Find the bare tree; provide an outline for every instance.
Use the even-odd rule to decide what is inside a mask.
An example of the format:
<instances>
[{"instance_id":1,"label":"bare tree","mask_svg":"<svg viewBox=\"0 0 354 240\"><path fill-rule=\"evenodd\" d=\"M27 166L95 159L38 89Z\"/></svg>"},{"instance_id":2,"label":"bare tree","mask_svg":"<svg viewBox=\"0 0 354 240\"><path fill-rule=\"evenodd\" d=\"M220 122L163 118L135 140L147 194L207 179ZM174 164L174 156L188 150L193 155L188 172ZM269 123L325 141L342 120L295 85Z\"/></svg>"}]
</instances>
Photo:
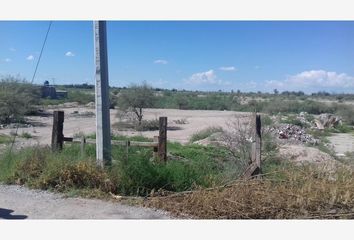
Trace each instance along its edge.
<instances>
[{"instance_id":1,"label":"bare tree","mask_svg":"<svg viewBox=\"0 0 354 240\"><path fill-rule=\"evenodd\" d=\"M236 116L233 120L227 123L228 129L229 130L225 131L220 140L222 141L226 148L232 156L236 164L240 166L241 169L245 169L248 165L251 159L251 147L253 139L252 138L254 129L253 128L252 122L249 121L249 116Z\"/></svg>"}]
</instances>

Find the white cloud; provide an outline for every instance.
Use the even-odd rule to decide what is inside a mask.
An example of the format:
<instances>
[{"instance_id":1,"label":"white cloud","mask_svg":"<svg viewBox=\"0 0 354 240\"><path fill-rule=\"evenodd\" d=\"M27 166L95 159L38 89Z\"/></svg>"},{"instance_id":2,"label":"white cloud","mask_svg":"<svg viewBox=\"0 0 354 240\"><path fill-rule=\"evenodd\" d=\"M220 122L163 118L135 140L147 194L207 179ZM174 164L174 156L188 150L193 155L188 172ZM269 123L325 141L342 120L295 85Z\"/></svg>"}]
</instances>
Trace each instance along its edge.
<instances>
[{"instance_id":1,"label":"white cloud","mask_svg":"<svg viewBox=\"0 0 354 240\"><path fill-rule=\"evenodd\" d=\"M74 57L75 55L73 52L69 51L65 53L65 56L70 57Z\"/></svg>"},{"instance_id":2,"label":"white cloud","mask_svg":"<svg viewBox=\"0 0 354 240\"><path fill-rule=\"evenodd\" d=\"M13 61L9 58L6 58L2 61L6 62L10 62Z\"/></svg>"},{"instance_id":3,"label":"white cloud","mask_svg":"<svg viewBox=\"0 0 354 240\"><path fill-rule=\"evenodd\" d=\"M295 75L288 76L285 80L280 81L276 80L266 81L266 85L273 87L291 89L299 89L318 88L322 87L329 88L343 88L354 87L354 77L350 76L345 73L341 73L331 72L323 70L309 70L311 71L306 71L299 73Z\"/></svg>"},{"instance_id":4,"label":"white cloud","mask_svg":"<svg viewBox=\"0 0 354 240\"><path fill-rule=\"evenodd\" d=\"M166 64L169 62L167 60L159 59L158 59L153 62L156 64Z\"/></svg>"},{"instance_id":5,"label":"white cloud","mask_svg":"<svg viewBox=\"0 0 354 240\"><path fill-rule=\"evenodd\" d=\"M208 71L192 74L190 77L187 81L188 83L195 84L204 84L202 83L215 84L216 82L216 76L213 69Z\"/></svg>"},{"instance_id":6,"label":"white cloud","mask_svg":"<svg viewBox=\"0 0 354 240\"><path fill-rule=\"evenodd\" d=\"M202 84L221 85L230 85L231 83L227 81L223 81L220 79L218 79L213 69L204 72L196 73L195 73L190 76L189 79L185 80L186 83L191 84L197 85Z\"/></svg>"},{"instance_id":7,"label":"white cloud","mask_svg":"<svg viewBox=\"0 0 354 240\"><path fill-rule=\"evenodd\" d=\"M253 67L255 68L254 69L258 70L258 69L262 68L261 67L257 65Z\"/></svg>"},{"instance_id":8,"label":"white cloud","mask_svg":"<svg viewBox=\"0 0 354 240\"><path fill-rule=\"evenodd\" d=\"M236 71L237 69L233 66L222 66L224 67L220 67L219 70L226 71Z\"/></svg>"},{"instance_id":9,"label":"white cloud","mask_svg":"<svg viewBox=\"0 0 354 240\"><path fill-rule=\"evenodd\" d=\"M10 50L9 51L15 52L16 50L16 49L12 47L8 49Z\"/></svg>"},{"instance_id":10,"label":"white cloud","mask_svg":"<svg viewBox=\"0 0 354 240\"><path fill-rule=\"evenodd\" d=\"M26 59L30 61L33 60L34 60L34 56L33 55L29 55Z\"/></svg>"}]
</instances>

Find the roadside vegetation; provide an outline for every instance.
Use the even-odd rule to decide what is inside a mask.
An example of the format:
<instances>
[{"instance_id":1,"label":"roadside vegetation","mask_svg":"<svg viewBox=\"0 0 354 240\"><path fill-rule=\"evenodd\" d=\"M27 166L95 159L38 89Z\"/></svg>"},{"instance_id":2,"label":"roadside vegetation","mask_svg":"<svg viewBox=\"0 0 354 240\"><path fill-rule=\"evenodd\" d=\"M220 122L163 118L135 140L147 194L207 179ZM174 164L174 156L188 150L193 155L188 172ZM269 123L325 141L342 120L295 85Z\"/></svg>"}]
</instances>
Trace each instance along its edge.
<instances>
[{"instance_id":1,"label":"roadside vegetation","mask_svg":"<svg viewBox=\"0 0 354 240\"><path fill-rule=\"evenodd\" d=\"M84 156L80 156L80 145L67 144L61 153L54 153L48 148L30 148L11 153L5 153L1 156L0 169L0 181L12 184L24 184L30 187L44 189L48 189L67 192L73 189L88 189L99 190L104 193L110 193L137 196L148 196L151 192L160 189L166 191L181 191L190 190L200 187L209 187L223 183L227 167L224 163L229 161L229 157L224 150L212 147L205 147L197 145L183 145L175 143L169 143L170 156L166 164L160 162L152 157L152 151L136 147L130 147L128 156L124 147L116 147L112 148L113 163L112 167L102 170L95 165L95 145L87 145ZM152 141L141 137L136 137L129 140ZM121 136L117 136L113 139L122 140L128 138Z\"/></svg>"},{"instance_id":2,"label":"roadside vegetation","mask_svg":"<svg viewBox=\"0 0 354 240\"><path fill-rule=\"evenodd\" d=\"M266 173L261 180L250 180L246 181L240 180L235 181L226 186L204 189L198 191L181 193L170 196L152 198L143 205L163 209L173 213L178 216L205 219L348 219L354 219L354 214L353 210L354 204L354 184L352 172L345 169L337 171L335 181L329 175L309 166L304 166L300 167L287 164L273 163L271 167Z\"/></svg>"}]
</instances>

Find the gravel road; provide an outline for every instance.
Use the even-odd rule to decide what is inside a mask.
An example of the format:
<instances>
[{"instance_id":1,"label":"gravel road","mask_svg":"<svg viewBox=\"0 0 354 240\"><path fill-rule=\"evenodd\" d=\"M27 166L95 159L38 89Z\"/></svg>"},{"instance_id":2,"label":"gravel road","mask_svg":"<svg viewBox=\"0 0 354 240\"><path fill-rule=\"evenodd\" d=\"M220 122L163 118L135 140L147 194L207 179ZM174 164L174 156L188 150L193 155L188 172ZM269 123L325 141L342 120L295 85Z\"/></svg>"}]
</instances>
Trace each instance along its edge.
<instances>
[{"instance_id":1,"label":"gravel road","mask_svg":"<svg viewBox=\"0 0 354 240\"><path fill-rule=\"evenodd\" d=\"M63 195L44 191L35 190L31 190L21 186L9 185L4 185L0 184L0 220L7 219L169 219L172 217L167 213L159 210L155 210L146 208L129 206L118 203L93 199L73 198L65 198Z\"/></svg>"}]
</instances>

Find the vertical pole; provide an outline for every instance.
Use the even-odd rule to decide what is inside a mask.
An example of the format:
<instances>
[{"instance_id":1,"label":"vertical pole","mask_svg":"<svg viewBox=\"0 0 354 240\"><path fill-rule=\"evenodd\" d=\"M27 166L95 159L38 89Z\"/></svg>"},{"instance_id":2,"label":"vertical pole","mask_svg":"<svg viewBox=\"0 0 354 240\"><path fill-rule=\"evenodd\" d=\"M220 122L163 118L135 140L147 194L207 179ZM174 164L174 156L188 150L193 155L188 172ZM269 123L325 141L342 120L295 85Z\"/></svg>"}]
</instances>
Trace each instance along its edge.
<instances>
[{"instance_id":1,"label":"vertical pole","mask_svg":"<svg viewBox=\"0 0 354 240\"><path fill-rule=\"evenodd\" d=\"M63 147L63 142L64 138L63 131L64 113L63 111L54 111L53 114L53 121L52 136L51 147L52 145L52 150L55 151L61 150Z\"/></svg>"},{"instance_id":2,"label":"vertical pole","mask_svg":"<svg viewBox=\"0 0 354 240\"><path fill-rule=\"evenodd\" d=\"M107 46L106 25L106 21L94 21L94 34L95 54L96 72L95 70L96 80L95 92L96 112L96 154L97 164L102 167L106 166L111 164L111 147L110 124L109 99L109 92L108 69Z\"/></svg>"},{"instance_id":3,"label":"vertical pole","mask_svg":"<svg viewBox=\"0 0 354 240\"><path fill-rule=\"evenodd\" d=\"M84 157L85 155L85 149L86 139L84 135L82 136L81 137L81 142L80 147L81 157Z\"/></svg>"},{"instance_id":4,"label":"vertical pole","mask_svg":"<svg viewBox=\"0 0 354 240\"><path fill-rule=\"evenodd\" d=\"M153 147L153 157L155 160L158 156L158 147ZM159 137L158 136L154 136L153 141L155 142L159 142L159 139L158 141Z\"/></svg>"},{"instance_id":5,"label":"vertical pole","mask_svg":"<svg viewBox=\"0 0 354 240\"><path fill-rule=\"evenodd\" d=\"M126 142L126 147L125 145L126 149L126 162L128 162L129 158L129 152L130 142L128 139Z\"/></svg>"},{"instance_id":6,"label":"vertical pole","mask_svg":"<svg viewBox=\"0 0 354 240\"><path fill-rule=\"evenodd\" d=\"M159 120L159 128L158 147L158 154L160 161L164 161L164 163L167 159L167 117L160 117Z\"/></svg>"},{"instance_id":7,"label":"vertical pole","mask_svg":"<svg viewBox=\"0 0 354 240\"><path fill-rule=\"evenodd\" d=\"M261 173L261 117L258 113L256 116L255 132L255 164L259 170L258 169L258 173Z\"/></svg>"}]
</instances>

